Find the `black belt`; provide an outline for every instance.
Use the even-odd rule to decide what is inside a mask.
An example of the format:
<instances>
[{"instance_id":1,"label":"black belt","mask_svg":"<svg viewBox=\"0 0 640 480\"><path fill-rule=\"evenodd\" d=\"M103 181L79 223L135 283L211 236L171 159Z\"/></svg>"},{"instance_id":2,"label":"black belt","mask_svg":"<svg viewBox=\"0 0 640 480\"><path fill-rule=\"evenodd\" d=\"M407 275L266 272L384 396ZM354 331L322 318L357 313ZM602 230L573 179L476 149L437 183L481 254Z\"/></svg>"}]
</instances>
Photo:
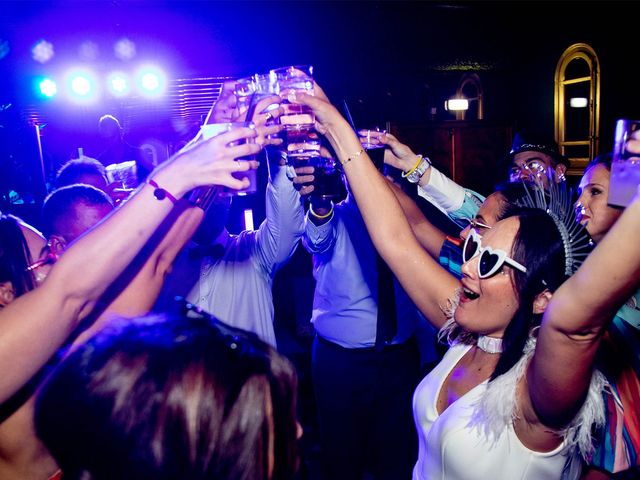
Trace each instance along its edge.
<instances>
[{"instance_id":1,"label":"black belt","mask_svg":"<svg viewBox=\"0 0 640 480\"><path fill-rule=\"evenodd\" d=\"M331 341L326 339L320 335L316 333L316 339L325 346L344 351L368 353L373 352L398 350L409 347L413 347L417 342L414 335L405 341L401 343L384 344L379 346L363 347L356 347L352 348L344 347Z\"/></svg>"}]
</instances>

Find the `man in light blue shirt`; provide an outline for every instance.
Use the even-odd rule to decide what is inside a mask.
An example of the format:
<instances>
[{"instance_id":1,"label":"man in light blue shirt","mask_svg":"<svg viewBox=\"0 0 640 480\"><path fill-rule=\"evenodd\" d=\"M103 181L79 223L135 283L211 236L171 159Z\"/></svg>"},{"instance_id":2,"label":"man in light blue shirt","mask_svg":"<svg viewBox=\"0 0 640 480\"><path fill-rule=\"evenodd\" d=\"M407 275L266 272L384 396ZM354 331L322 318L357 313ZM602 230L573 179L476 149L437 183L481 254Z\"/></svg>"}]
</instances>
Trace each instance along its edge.
<instances>
[{"instance_id":1,"label":"man in light blue shirt","mask_svg":"<svg viewBox=\"0 0 640 480\"><path fill-rule=\"evenodd\" d=\"M391 479L410 478L412 466L415 462L417 445L411 407L412 394L419 378L420 361L418 348L414 336L419 322L417 310L394 278L389 291L379 291L379 265L376 252L354 199L349 194L346 199L334 206L314 199L306 220L303 244L313 256L313 272L316 282L312 319L317 335L313 345L312 371L326 475L333 480L362 478L365 471L372 472L375 479ZM394 296L397 325L394 336L380 342L378 317L382 296Z\"/></svg>"},{"instance_id":2,"label":"man in light blue shirt","mask_svg":"<svg viewBox=\"0 0 640 480\"><path fill-rule=\"evenodd\" d=\"M187 300L215 316L227 324L253 332L269 344L277 346L273 325L274 312L272 290L273 279L278 269L285 264L294 252L303 231L304 212L299 194L286 174L286 167L281 164L272 166L272 176L266 188L266 217L257 230L246 230L237 235L230 234L225 227L230 205L229 197L213 204L207 212L207 216L194 238L199 244L190 243L181 254L165 285L164 291L172 295L188 293Z\"/></svg>"}]
</instances>

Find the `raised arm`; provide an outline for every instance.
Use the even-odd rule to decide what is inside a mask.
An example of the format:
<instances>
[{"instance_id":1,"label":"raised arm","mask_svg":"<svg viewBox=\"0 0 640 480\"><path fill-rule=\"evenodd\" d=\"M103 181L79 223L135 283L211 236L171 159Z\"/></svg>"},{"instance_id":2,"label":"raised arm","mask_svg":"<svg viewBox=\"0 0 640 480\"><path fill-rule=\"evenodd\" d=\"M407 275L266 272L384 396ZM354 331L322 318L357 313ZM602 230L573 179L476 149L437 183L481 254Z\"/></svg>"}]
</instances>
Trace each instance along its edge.
<instances>
[{"instance_id":1,"label":"raised arm","mask_svg":"<svg viewBox=\"0 0 640 480\"><path fill-rule=\"evenodd\" d=\"M77 325L81 310L89 310L111 283L125 268L140 250L173 207L169 196L159 200L163 192L147 183L142 186L130 200L73 244L51 271L48 278L41 287L20 297L0 312L0 365L4 366L0 382L0 402L4 401L26 382L52 355ZM234 161L235 158L255 153L261 148L253 143L230 147L228 143L238 139L256 135L252 129L242 128L225 134L185 150L162 165L151 175L151 179L163 190L177 199L196 186L218 184L234 188L244 188L246 182L234 178L231 173L257 167L255 162Z\"/></svg>"},{"instance_id":2,"label":"raised arm","mask_svg":"<svg viewBox=\"0 0 640 480\"><path fill-rule=\"evenodd\" d=\"M415 203L402 189L390 182L390 186L404 213L416 238L422 246L434 259L438 259L441 250L446 237L446 234L436 227L432 225Z\"/></svg>"},{"instance_id":3,"label":"raised arm","mask_svg":"<svg viewBox=\"0 0 640 480\"><path fill-rule=\"evenodd\" d=\"M428 161L426 170L421 175L417 183L419 195L428 201L455 221L461 219L470 219L474 217L485 198L476 192L464 188L442 173ZM370 135L373 140L390 148L385 148L384 162L405 172L410 172L416 169L424 158L417 154L408 146L400 142L394 135L384 132L376 132L372 131Z\"/></svg>"},{"instance_id":4,"label":"raised arm","mask_svg":"<svg viewBox=\"0 0 640 480\"><path fill-rule=\"evenodd\" d=\"M155 232L142 250L101 299L97 309L91 314L98 319L75 339L74 344L79 346L101 329L114 316L132 317L147 313L155 303L164 283L165 278L179 253L195 232L204 218L204 212L201 208L192 206L186 199L181 199ZM282 140L269 136L281 130L280 125L267 125L267 120L276 118L282 113L277 104L281 99L276 96L271 96L258 103L252 120L256 129L255 143L278 145ZM271 108L268 117L263 114L263 110L275 104L276 108ZM217 102L212 108L209 117L218 106Z\"/></svg>"},{"instance_id":5,"label":"raised arm","mask_svg":"<svg viewBox=\"0 0 640 480\"><path fill-rule=\"evenodd\" d=\"M616 312L640 285L640 243L634 240L640 230L640 195L636 195L635 199L575 274L561 286L553 296L545 312L535 354L528 372L528 386L532 407L543 422L550 426L563 426L580 407L588 389L595 355L605 328Z\"/></svg>"},{"instance_id":6,"label":"raised arm","mask_svg":"<svg viewBox=\"0 0 640 480\"><path fill-rule=\"evenodd\" d=\"M313 109L316 115L317 129L328 138L344 170L375 247L393 271L407 293L422 312L436 327L440 327L446 319L442 309L453 296L455 291L459 286L459 282L436 263L424 250L418 242L393 192L384 177L378 172L361 145L359 140L348 123L326 99L322 91L318 89L315 97L300 93L293 100L307 105Z\"/></svg>"}]
</instances>

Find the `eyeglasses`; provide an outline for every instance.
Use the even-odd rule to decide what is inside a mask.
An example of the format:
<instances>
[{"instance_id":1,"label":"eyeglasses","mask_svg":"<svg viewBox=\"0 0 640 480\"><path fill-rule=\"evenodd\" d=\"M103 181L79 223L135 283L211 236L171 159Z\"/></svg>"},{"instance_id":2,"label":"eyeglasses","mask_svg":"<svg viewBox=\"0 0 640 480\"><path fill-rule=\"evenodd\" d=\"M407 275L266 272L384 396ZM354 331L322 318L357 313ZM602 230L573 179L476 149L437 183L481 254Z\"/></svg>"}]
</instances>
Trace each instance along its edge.
<instances>
[{"instance_id":1,"label":"eyeglasses","mask_svg":"<svg viewBox=\"0 0 640 480\"><path fill-rule=\"evenodd\" d=\"M490 229L493 227L481 221L480 221L476 218L470 219L466 219L465 217L464 221L468 223L470 227L478 231L480 229Z\"/></svg>"},{"instance_id":2,"label":"eyeglasses","mask_svg":"<svg viewBox=\"0 0 640 480\"><path fill-rule=\"evenodd\" d=\"M29 265L26 269L27 272L32 272L37 269L45 265L54 264L58 260L60 255L62 254L62 250L58 249L58 244L54 242L52 238L50 238L45 246L42 250L41 254L41 258Z\"/></svg>"},{"instance_id":3,"label":"eyeglasses","mask_svg":"<svg viewBox=\"0 0 640 480\"><path fill-rule=\"evenodd\" d=\"M546 174L547 169L547 165L542 160L536 159L531 160L520 165L513 165L510 169L510 177L512 180L516 180L520 178L523 174L528 175L532 174L537 176Z\"/></svg>"},{"instance_id":4,"label":"eyeglasses","mask_svg":"<svg viewBox=\"0 0 640 480\"><path fill-rule=\"evenodd\" d=\"M509 266L526 274L527 269L523 265L508 257L507 253L500 249L493 249L489 247L482 247L481 242L481 236L476 232L472 230L465 240L463 251L463 261L466 263L479 254L480 256L478 263L478 272L479 278L483 279L488 278L496 274L502 268L505 263Z\"/></svg>"}]
</instances>

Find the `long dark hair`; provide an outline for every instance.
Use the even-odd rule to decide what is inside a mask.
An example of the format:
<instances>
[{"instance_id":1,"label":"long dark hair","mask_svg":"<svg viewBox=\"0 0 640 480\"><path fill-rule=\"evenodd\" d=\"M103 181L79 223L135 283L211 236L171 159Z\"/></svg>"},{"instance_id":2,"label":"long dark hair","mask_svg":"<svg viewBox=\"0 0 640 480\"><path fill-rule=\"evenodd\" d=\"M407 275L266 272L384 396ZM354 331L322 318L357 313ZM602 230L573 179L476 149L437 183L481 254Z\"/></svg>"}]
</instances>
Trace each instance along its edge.
<instances>
[{"instance_id":1,"label":"long dark hair","mask_svg":"<svg viewBox=\"0 0 640 480\"><path fill-rule=\"evenodd\" d=\"M537 295L547 289L552 293L566 280L565 267L565 253L561 235L553 219L544 211L531 208L521 208L512 215L518 218L520 225L514 241L512 258L526 267L527 272L513 271L512 282L519 302L519 306L513 318L506 328L503 337L503 351L491 378L492 380L511 369L522 356L524 348L533 328L540 325L542 314L533 314L533 304Z\"/></svg>"},{"instance_id":2,"label":"long dark hair","mask_svg":"<svg viewBox=\"0 0 640 480\"><path fill-rule=\"evenodd\" d=\"M26 270L32 262L30 252L25 238L17 218L10 215L3 215L0 215L0 282L10 281L17 297L35 288L35 282L32 274Z\"/></svg>"},{"instance_id":3,"label":"long dark hair","mask_svg":"<svg viewBox=\"0 0 640 480\"><path fill-rule=\"evenodd\" d=\"M181 315L160 315L119 323L103 331L64 360L45 385L37 401L35 419L37 432L65 474L65 478L102 480L118 478L134 478L138 480L187 479L231 479L236 480L293 478L296 466L296 377L294 369L287 360L253 334L229 327L204 316L194 318ZM270 440L273 440L273 475L268 475Z\"/></svg>"}]
</instances>

